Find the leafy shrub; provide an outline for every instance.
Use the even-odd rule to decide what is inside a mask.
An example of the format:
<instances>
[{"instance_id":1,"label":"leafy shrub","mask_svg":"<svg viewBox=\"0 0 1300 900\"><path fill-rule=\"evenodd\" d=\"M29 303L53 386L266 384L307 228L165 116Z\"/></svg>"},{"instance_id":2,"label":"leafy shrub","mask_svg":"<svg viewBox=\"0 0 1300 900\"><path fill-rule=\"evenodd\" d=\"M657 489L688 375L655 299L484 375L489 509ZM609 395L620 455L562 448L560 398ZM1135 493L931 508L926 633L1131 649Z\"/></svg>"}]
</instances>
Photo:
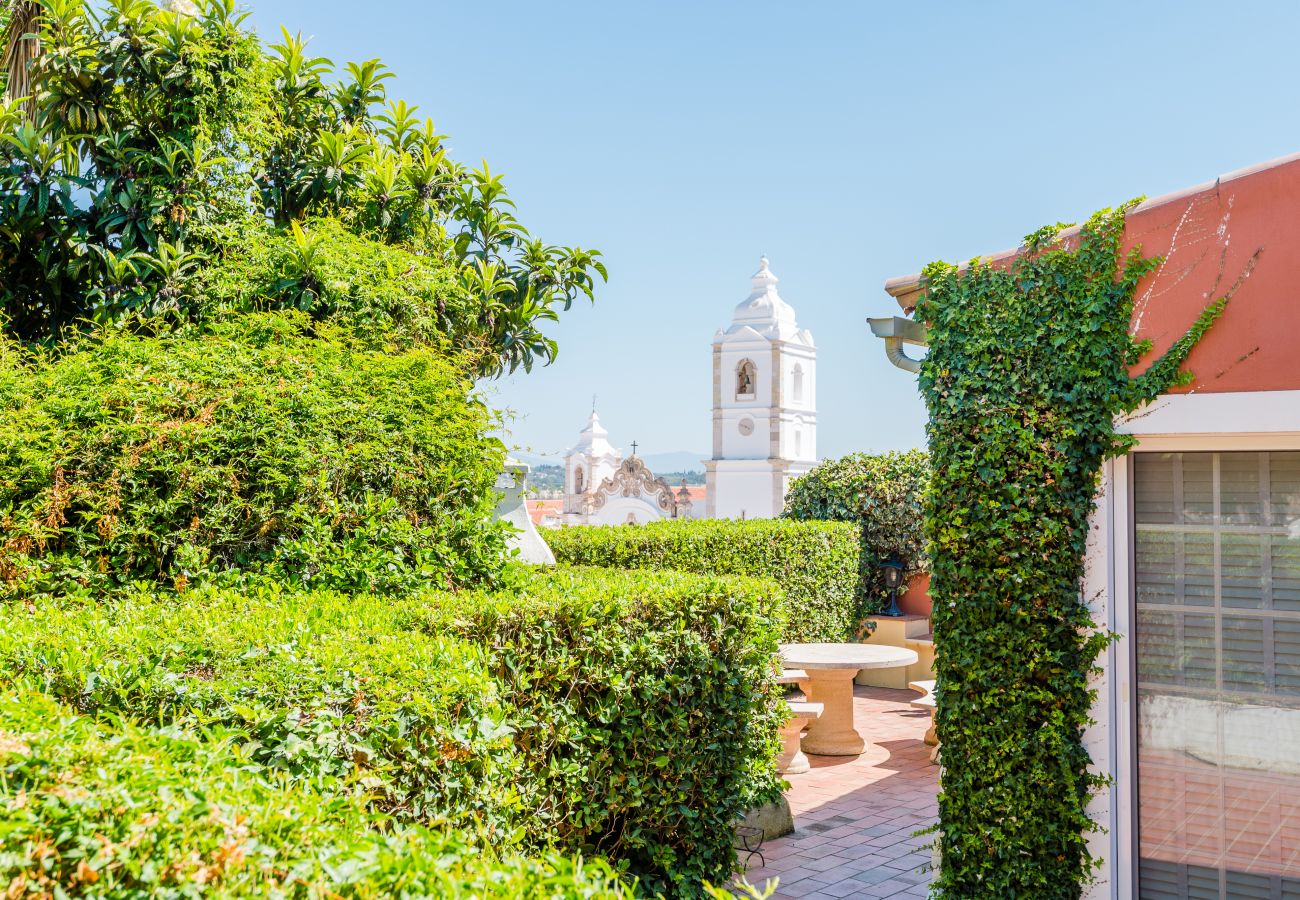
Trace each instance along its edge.
<instances>
[{"instance_id":1,"label":"leafy shrub","mask_svg":"<svg viewBox=\"0 0 1300 900\"><path fill-rule=\"evenodd\" d=\"M383 244L352 234L337 218L317 219L286 230L268 227L232 229L219 258L195 274L196 303L205 319L216 319L258 310L297 309L347 328L349 332L372 343L392 342L400 346L438 343L440 335L455 332L467 317L479 315L478 304L462 286L454 270L437 258L405 247ZM486 350L466 335L459 342L471 354Z\"/></svg>"},{"instance_id":2,"label":"leafy shrub","mask_svg":"<svg viewBox=\"0 0 1300 900\"><path fill-rule=\"evenodd\" d=\"M770 682L777 645L773 585L766 581L661 573L565 571L520 575L498 594L418 592L396 603L382 597L325 592L291 593L264 586L242 592L208 589L175 596L126 595L111 603L0 604L0 689L37 689L110 723L123 716L135 727L185 727L222 734L249 778L281 777L369 797L372 808L402 820L461 825L496 844L603 856L653 889L675 896L697 895L703 880L726 881L735 863L731 826L745 810L780 793L774 763L780 714Z\"/></svg>"},{"instance_id":3,"label":"leafy shrub","mask_svg":"<svg viewBox=\"0 0 1300 900\"><path fill-rule=\"evenodd\" d=\"M787 642L845 640L853 634L860 618L856 600L860 548L857 528L841 523L776 520L680 520L607 527L576 527L547 531L546 539L559 561L572 564L630 569L667 569L717 575L740 575L771 578L784 591L787 620L781 638Z\"/></svg>"},{"instance_id":4,"label":"leafy shrub","mask_svg":"<svg viewBox=\"0 0 1300 900\"><path fill-rule=\"evenodd\" d=\"M486 649L505 702L512 707L517 746L525 772L520 788L529 811L529 830L534 842L603 857L640 879L644 889L678 897L699 895L702 880L726 881L735 865L732 825L751 806L776 799L781 787L775 772L776 732L782 717L770 682L778 637L771 584L760 581L712 578L665 572L560 571L531 579L515 596L430 595L405 604L415 629L451 632Z\"/></svg>"},{"instance_id":5,"label":"leafy shrub","mask_svg":"<svg viewBox=\"0 0 1300 900\"><path fill-rule=\"evenodd\" d=\"M6 813L0 828L0 880L10 896L67 896L342 897L626 898L630 894L605 864L550 855L537 859L486 853L454 833L392 823L325 778L310 783L294 782L249 765L242 735L150 728L86 717L36 691L0 691L0 806Z\"/></svg>"},{"instance_id":6,"label":"leafy shrub","mask_svg":"<svg viewBox=\"0 0 1300 900\"><path fill-rule=\"evenodd\" d=\"M876 454L857 453L823 462L793 483L786 499L783 516L790 519L851 521L860 523L862 534L861 579L860 594L865 613L881 610L888 597L879 563L896 552L912 574L928 571L929 565L924 534L924 497L930 476L927 454L921 450Z\"/></svg>"},{"instance_id":7,"label":"leafy shrub","mask_svg":"<svg viewBox=\"0 0 1300 900\"><path fill-rule=\"evenodd\" d=\"M509 840L518 822L519 802L512 785L517 775L506 710L477 650L447 636L410 633L398 606L382 598L329 593L291 594L266 587L247 592L193 591L182 597L128 596L111 605L46 603L28 612L12 604L0 613L0 684L36 686L83 712L128 717L145 726L217 727L239 737L243 762L311 783L323 777L344 779L370 796L376 808L405 819L474 827L499 842Z\"/></svg>"},{"instance_id":8,"label":"leafy shrub","mask_svg":"<svg viewBox=\"0 0 1300 900\"><path fill-rule=\"evenodd\" d=\"M432 348L397 354L366 350L336 331L314 329L299 315L261 314L203 329L151 338L106 332L54 357L29 359L0 338L0 592L75 592L95 596L140 582L178 587L264 576L295 585L392 592L429 584L460 586L493 581L503 564L502 530L490 523L503 446L487 435L494 418L473 396L465 372Z\"/></svg>"}]
</instances>

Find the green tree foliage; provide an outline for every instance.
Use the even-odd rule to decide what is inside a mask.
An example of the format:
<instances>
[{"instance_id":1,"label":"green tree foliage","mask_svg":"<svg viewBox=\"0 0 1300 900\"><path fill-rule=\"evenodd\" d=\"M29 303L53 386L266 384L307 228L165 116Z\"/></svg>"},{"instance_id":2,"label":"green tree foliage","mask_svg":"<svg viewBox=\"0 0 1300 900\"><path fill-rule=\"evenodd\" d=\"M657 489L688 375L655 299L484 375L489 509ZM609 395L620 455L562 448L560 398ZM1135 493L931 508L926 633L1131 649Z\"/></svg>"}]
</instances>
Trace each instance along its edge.
<instances>
[{"instance_id":1,"label":"green tree foliage","mask_svg":"<svg viewBox=\"0 0 1300 900\"><path fill-rule=\"evenodd\" d=\"M298 308L320 319L349 316L353 291L337 288L327 271L352 254L380 257L403 300L383 306L398 336L421 339L432 324L458 348L478 350L479 373L490 374L553 360L557 346L539 330L580 297L590 297L605 272L596 252L550 245L531 236L517 218L499 173L464 167L447 157L444 137L414 107L386 95L390 74L378 60L349 64L341 73L290 33L267 50L242 25L233 0L201 0L197 17L161 9L147 0L41 0L40 54L29 68L33 104L0 106L0 301L10 332L23 341L49 342L86 323L142 318L158 323L191 320L215 313L203 290L230 264L247 283L236 295L239 307ZM245 250L266 241L280 247L262 271L250 272ZM338 240L341 229L356 237L352 243ZM429 269L448 269L449 282Z\"/></svg>"},{"instance_id":2,"label":"green tree foliage","mask_svg":"<svg viewBox=\"0 0 1300 900\"><path fill-rule=\"evenodd\" d=\"M783 518L859 522L862 532L860 599L863 615L879 612L889 597L879 565L893 553L902 558L910 575L929 570L924 533L924 497L930 477L927 453L918 450L877 454L856 453L823 462L794 482L787 494Z\"/></svg>"},{"instance_id":3,"label":"green tree foliage","mask_svg":"<svg viewBox=\"0 0 1300 900\"><path fill-rule=\"evenodd\" d=\"M1086 835L1095 827L1085 808L1101 777L1088 772L1089 756L1081 741L1094 697L1088 679L1110 636L1095 629L1081 587L1088 522L1103 461L1130 446L1114 428L1115 418L1191 377L1179 367L1226 302L1215 302L1184 337L1139 377L1128 374L1151 347L1129 336L1135 286L1157 261L1120 253L1125 209L1098 212L1082 228L1075 245L1059 239L1059 224L1028 236L1025 251L1005 268L973 260L966 269L938 262L924 270L928 288L916 314L930 326L930 350L922 364L920 383L929 411L928 436L934 480L926 501L926 530L931 546L938 695L937 730L943 748L939 829L943 861L936 886L943 897L1078 898L1095 862L1087 854Z\"/></svg>"},{"instance_id":4,"label":"green tree foliage","mask_svg":"<svg viewBox=\"0 0 1300 900\"><path fill-rule=\"evenodd\" d=\"M785 598L782 641L838 641L852 638L860 620L857 599L859 560L862 552L857 528L847 523L776 520L679 520L620 526L568 528L547 532L546 539L559 561L571 564L626 569L674 570L717 575L743 575L769 579L781 588Z\"/></svg>"},{"instance_id":5,"label":"green tree foliage","mask_svg":"<svg viewBox=\"0 0 1300 900\"><path fill-rule=\"evenodd\" d=\"M489 435L497 419L470 395L467 373L438 349L422 348L395 355L370 349L331 327L314 325L303 315L263 313L151 337L115 332L84 338L58 352L33 358L12 342L0 338L0 596L77 594L96 597L143 583L182 590L207 582L231 583L270 577L288 584L395 593L427 585L463 586L494 582L504 565L502 528L490 522L504 446Z\"/></svg>"}]
</instances>

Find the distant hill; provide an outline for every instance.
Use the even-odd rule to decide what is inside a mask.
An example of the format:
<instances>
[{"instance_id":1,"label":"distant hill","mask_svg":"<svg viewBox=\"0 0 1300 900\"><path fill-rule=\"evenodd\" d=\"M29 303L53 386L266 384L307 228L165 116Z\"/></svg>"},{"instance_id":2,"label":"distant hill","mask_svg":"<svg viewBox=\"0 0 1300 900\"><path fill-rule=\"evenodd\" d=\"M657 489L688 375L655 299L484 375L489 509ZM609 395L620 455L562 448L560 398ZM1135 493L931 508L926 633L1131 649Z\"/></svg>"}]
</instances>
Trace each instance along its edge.
<instances>
[{"instance_id":1,"label":"distant hill","mask_svg":"<svg viewBox=\"0 0 1300 900\"><path fill-rule=\"evenodd\" d=\"M530 464L532 467L528 477L528 486L533 492L538 493L549 491L562 492L564 488L564 466L550 464L536 465Z\"/></svg>"},{"instance_id":2,"label":"distant hill","mask_svg":"<svg viewBox=\"0 0 1300 900\"><path fill-rule=\"evenodd\" d=\"M684 482L688 485L706 485L706 473L702 471L676 471L672 472L655 469L654 472L656 476L662 478L670 485L675 487Z\"/></svg>"},{"instance_id":3,"label":"distant hill","mask_svg":"<svg viewBox=\"0 0 1300 900\"><path fill-rule=\"evenodd\" d=\"M703 460L709 458L710 454L684 451L674 451L662 453L651 453L645 454L641 457L648 467L657 474L661 473L704 472Z\"/></svg>"},{"instance_id":4,"label":"distant hill","mask_svg":"<svg viewBox=\"0 0 1300 900\"><path fill-rule=\"evenodd\" d=\"M666 473L704 472L703 460L710 454L685 451L673 451L669 452L640 454L642 459L655 474ZM548 465L562 465L562 456L545 456L519 451L509 454L514 458L526 463L534 467ZM630 448L622 448L625 454L630 452Z\"/></svg>"}]
</instances>

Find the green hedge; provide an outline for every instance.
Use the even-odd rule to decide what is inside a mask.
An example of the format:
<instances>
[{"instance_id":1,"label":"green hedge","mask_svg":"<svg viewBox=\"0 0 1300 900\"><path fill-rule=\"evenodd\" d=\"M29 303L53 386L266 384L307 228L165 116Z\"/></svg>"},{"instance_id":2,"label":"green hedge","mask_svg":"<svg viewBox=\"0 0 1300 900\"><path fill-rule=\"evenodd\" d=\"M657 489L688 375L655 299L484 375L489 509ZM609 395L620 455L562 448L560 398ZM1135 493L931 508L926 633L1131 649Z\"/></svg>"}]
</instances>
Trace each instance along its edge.
<instances>
[{"instance_id":1,"label":"green hedge","mask_svg":"<svg viewBox=\"0 0 1300 900\"><path fill-rule=\"evenodd\" d=\"M6 897L341 897L628 898L631 894L605 864L551 855L536 859L484 852L454 833L395 823L370 809L327 776L304 784L250 764L242 733L141 728L130 723L84 716L39 692L0 691L0 867Z\"/></svg>"},{"instance_id":2,"label":"green hedge","mask_svg":"<svg viewBox=\"0 0 1300 900\"><path fill-rule=\"evenodd\" d=\"M371 807L400 820L463 826L494 844L603 856L651 890L684 897L700 893L702 881L725 882L735 863L730 825L750 806L775 798L780 786L774 765L779 714L770 681L778 640L771 583L662 573L561 571L517 576L507 592L415 593L399 604L378 596L279 592L266 586L239 592L210 589L175 595L125 597L108 606L74 603L0 606L0 688L34 689L107 720L123 715L138 727L181 727L225 732L252 773L277 773L305 785L326 779L372 798Z\"/></svg>"},{"instance_id":3,"label":"green hedge","mask_svg":"<svg viewBox=\"0 0 1300 900\"><path fill-rule=\"evenodd\" d=\"M491 582L502 567L504 538L490 519L504 449L489 433L495 418L472 394L466 374L432 348L397 354L366 350L344 335L292 314L256 314L234 322L157 338L109 331L55 356L30 356L0 337L0 592L16 595L76 593L95 597L142 582L182 589L209 582L230 583L256 575L299 586L390 592Z\"/></svg>"},{"instance_id":4,"label":"green hedge","mask_svg":"<svg viewBox=\"0 0 1300 900\"><path fill-rule=\"evenodd\" d=\"M882 609L889 597L879 564L895 552L905 562L910 575L929 571L924 525L924 500L930 477L928 455L921 450L875 454L856 453L823 462L794 482L787 494L783 516L790 519L847 521L859 523L862 531L862 546L860 594L864 610L872 612Z\"/></svg>"},{"instance_id":5,"label":"green hedge","mask_svg":"<svg viewBox=\"0 0 1300 900\"><path fill-rule=\"evenodd\" d=\"M665 569L720 575L740 575L770 578L783 588L788 612L781 639L789 642L846 640L854 634L861 617L856 593L861 552L858 529L846 523L775 520L680 520L607 527L576 527L547 531L545 538L559 560L570 564L630 569Z\"/></svg>"},{"instance_id":6,"label":"green hedge","mask_svg":"<svg viewBox=\"0 0 1300 900\"><path fill-rule=\"evenodd\" d=\"M448 636L411 633L398 606L381 598L333 593L293 594L265 586L246 592L196 591L182 597L137 595L108 606L48 603L29 611L13 605L0 614L0 684L37 687L83 712L128 716L148 726L218 727L242 734L247 762L307 781L322 777L340 777L372 796L375 806L398 817L481 829L493 840L512 834L520 823L520 805L512 783L518 775L505 708L478 649Z\"/></svg>"},{"instance_id":7,"label":"green hedge","mask_svg":"<svg viewBox=\"0 0 1300 900\"><path fill-rule=\"evenodd\" d=\"M678 897L698 895L702 880L725 882L735 863L732 826L750 807L777 799L782 785L776 774L777 730L783 718L771 681L778 645L771 584L761 581L699 577L677 572L653 574L587 570L563 571L534 579L518 596L491 598L441 595L406 605L419 627L436 633L445 629L486 648L518 734L516 743L526 774L522 787L534 840L554 841L558 847L606 857L639 878L644 889Z\"/></svg>"}]
</instances>

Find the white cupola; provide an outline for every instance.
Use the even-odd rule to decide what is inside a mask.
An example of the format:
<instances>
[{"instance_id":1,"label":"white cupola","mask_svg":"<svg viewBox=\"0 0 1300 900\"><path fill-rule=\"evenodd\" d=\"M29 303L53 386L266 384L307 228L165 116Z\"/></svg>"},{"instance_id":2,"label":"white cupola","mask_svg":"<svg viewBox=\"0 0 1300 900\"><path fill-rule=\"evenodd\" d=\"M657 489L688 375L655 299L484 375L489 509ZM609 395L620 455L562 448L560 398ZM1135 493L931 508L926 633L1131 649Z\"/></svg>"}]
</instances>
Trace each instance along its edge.
<instances>
[{"instance_id":1,"label":"white cupola","mask_svg":"<svg viewBox=\"0 0 1300 900\"><path fill-rule=\"evenodd\" d=\"M622 459L621 453L609 443L607 431L601 424L593 403L593 408L585 428L580 432L578 442L565 453L565 512L582 512L582 498L596 489L605 479L614 475Z\"/></svg>"},{"instance_id":2,"label":"white cupola","mask_svg":"<svg viewBox=\"0 0 1300 900\"><path fill-rule=\"evenodd\" d=\"M798 332L794 309L781 298L777 290L779 279L770 269L768 257L762 256L759 269L751 278L752 289L750 295L736 306L729 334L747 326L770 339L789 340Z\"/></svg>"}]
</instances>

